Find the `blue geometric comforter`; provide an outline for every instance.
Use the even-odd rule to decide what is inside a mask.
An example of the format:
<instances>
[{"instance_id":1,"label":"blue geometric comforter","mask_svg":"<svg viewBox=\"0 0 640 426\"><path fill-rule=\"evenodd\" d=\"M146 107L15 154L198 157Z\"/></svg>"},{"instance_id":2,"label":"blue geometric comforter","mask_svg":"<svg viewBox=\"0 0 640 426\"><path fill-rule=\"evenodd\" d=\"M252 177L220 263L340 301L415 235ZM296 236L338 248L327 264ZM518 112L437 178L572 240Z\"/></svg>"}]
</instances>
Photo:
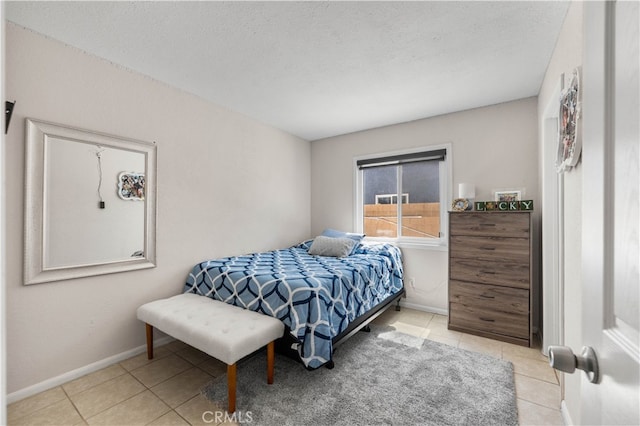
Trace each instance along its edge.
<instances>
[{"instance_id":1,"label":"blue geometric comforter","mask_svg":"<svg viewBox=\"0 0 640 426\"><path fill-rule=\"evenodd\" d=\"M403 269L400 249L387 243L369 245L361 244L352 255L341 258L309 255L308 251L313 239L290 248L206 261L194 266L183 291L198 294L278 318L286 325L299 343L298 352L303 363L309 368L317 368L331 360L333 338L346 329L350 322L390 296L402 290Z\"/></svg>"}]
</instances>

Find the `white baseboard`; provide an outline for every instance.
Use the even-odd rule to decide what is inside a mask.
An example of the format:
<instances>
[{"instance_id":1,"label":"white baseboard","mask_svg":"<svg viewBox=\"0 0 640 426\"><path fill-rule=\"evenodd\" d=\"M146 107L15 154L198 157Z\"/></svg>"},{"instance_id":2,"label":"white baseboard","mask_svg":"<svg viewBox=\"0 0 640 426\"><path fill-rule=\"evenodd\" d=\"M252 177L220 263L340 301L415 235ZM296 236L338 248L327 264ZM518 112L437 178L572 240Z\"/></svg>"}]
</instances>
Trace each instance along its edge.
<instances>
[{"instance_id":1,"label":"white baseboard","mask_svg":"<svg viewBox=\"0 0 640 426\"><path fill-rule=\"evenodd\" d=\"M431 307L417 304L405 302L403 299L400 303L400 306L425 312L438 314L441 315L448 316L448 310L440 308Z\"/></svg>"},{"instance_id":2,"label":"white baseboard","mask_svg":"<svg viewBox=\"0 0 640 426\"><path fill-rule=\"evenodd\" d=\"M22 389L11 393L7 395L6 399L7 405L63 384L78 378L102 369L119 362L130 358L146 351L146 344L140 346L79 368ZM167 336L154 341L154 347L163 345L175 340L171 336Z\"/></svg>"}]
</instances>

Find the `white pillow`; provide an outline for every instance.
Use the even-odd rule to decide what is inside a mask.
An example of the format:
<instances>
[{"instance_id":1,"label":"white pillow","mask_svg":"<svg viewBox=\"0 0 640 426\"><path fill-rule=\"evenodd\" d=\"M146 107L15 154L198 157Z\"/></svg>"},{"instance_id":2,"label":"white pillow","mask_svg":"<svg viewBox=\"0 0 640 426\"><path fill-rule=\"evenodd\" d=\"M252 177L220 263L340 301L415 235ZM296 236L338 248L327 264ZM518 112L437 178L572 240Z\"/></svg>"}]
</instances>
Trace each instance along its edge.
<instances>
[{"instance_id":1,"label":"white pillow","mask_svg":"<svg viewBox=\"0 0 640 426\"><path fill-rule=\"evenodd\" d=\"M334 238L323 236L317 236L314 240L309 250L309 254L314 255L336 257L345 257L350 254L356 242L349 238Z\"/></svg>"}]
</instances>

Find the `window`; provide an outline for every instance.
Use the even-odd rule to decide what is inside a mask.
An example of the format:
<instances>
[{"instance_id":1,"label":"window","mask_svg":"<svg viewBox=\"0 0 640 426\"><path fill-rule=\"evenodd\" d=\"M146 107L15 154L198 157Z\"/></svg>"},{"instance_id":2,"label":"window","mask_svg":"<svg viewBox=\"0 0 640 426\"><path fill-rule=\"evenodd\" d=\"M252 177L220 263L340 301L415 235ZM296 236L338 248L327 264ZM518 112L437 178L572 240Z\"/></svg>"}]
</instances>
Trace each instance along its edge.
<instances>
[{"instance_id":1,"label":"window","mask_svg":"<svg viewBox=\"0 0 640 426\"><path fill-rule=\"evenodd\" d=\"M376 194L375 197L375 204L397 204L398 197L397 194ZM407 202L408 204L408 194L403 192L402 197L402 203L406 204Z\"/></svg>"},{"instance_id":2,"label":"window","mask_svg":"<svg viewBox=\"0 0 640 426\"><path fill-rule=\"evenodd\" d=\"M412 243L422 245L444 245L446 241L445 237L446 207L450 185L448 147L367 158L356 159L357 190L356 227L368 237L396 240L400 243Z\"/></svg>"}]
</instances>

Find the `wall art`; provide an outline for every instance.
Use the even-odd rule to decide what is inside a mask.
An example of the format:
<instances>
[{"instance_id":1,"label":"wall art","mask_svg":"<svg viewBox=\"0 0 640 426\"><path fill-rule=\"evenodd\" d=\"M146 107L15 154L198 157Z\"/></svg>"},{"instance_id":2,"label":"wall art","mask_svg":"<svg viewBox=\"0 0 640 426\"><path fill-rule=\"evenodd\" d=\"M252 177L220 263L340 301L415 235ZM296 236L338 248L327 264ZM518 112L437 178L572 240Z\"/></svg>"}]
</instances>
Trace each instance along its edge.
<instances>
[{"instance_id":1,"label":"wall art","mask_svg":"<svg viewBox=\"0 0 640 426\"><path fill-rule=\"evenodd\" d=\"M145 177L144 173L126 172L119 173L118 184L118 195L124 200L144 200L145 196Z\"/></svg>"},{"instance_id":2,"label":"wall art","mask_svg":"<svg viewBox=\"0 0 640 426\"><path fill-rule=\"evenodd\" d=\"M581 98L580 75L580 68L575 68L569 83L562 92L560 98L560 107L558 121L558 148L556 162L556 169L559 174L574 166L579 162L582 147L580 119L581 115Z\"/></svg>"}]
</instances>

